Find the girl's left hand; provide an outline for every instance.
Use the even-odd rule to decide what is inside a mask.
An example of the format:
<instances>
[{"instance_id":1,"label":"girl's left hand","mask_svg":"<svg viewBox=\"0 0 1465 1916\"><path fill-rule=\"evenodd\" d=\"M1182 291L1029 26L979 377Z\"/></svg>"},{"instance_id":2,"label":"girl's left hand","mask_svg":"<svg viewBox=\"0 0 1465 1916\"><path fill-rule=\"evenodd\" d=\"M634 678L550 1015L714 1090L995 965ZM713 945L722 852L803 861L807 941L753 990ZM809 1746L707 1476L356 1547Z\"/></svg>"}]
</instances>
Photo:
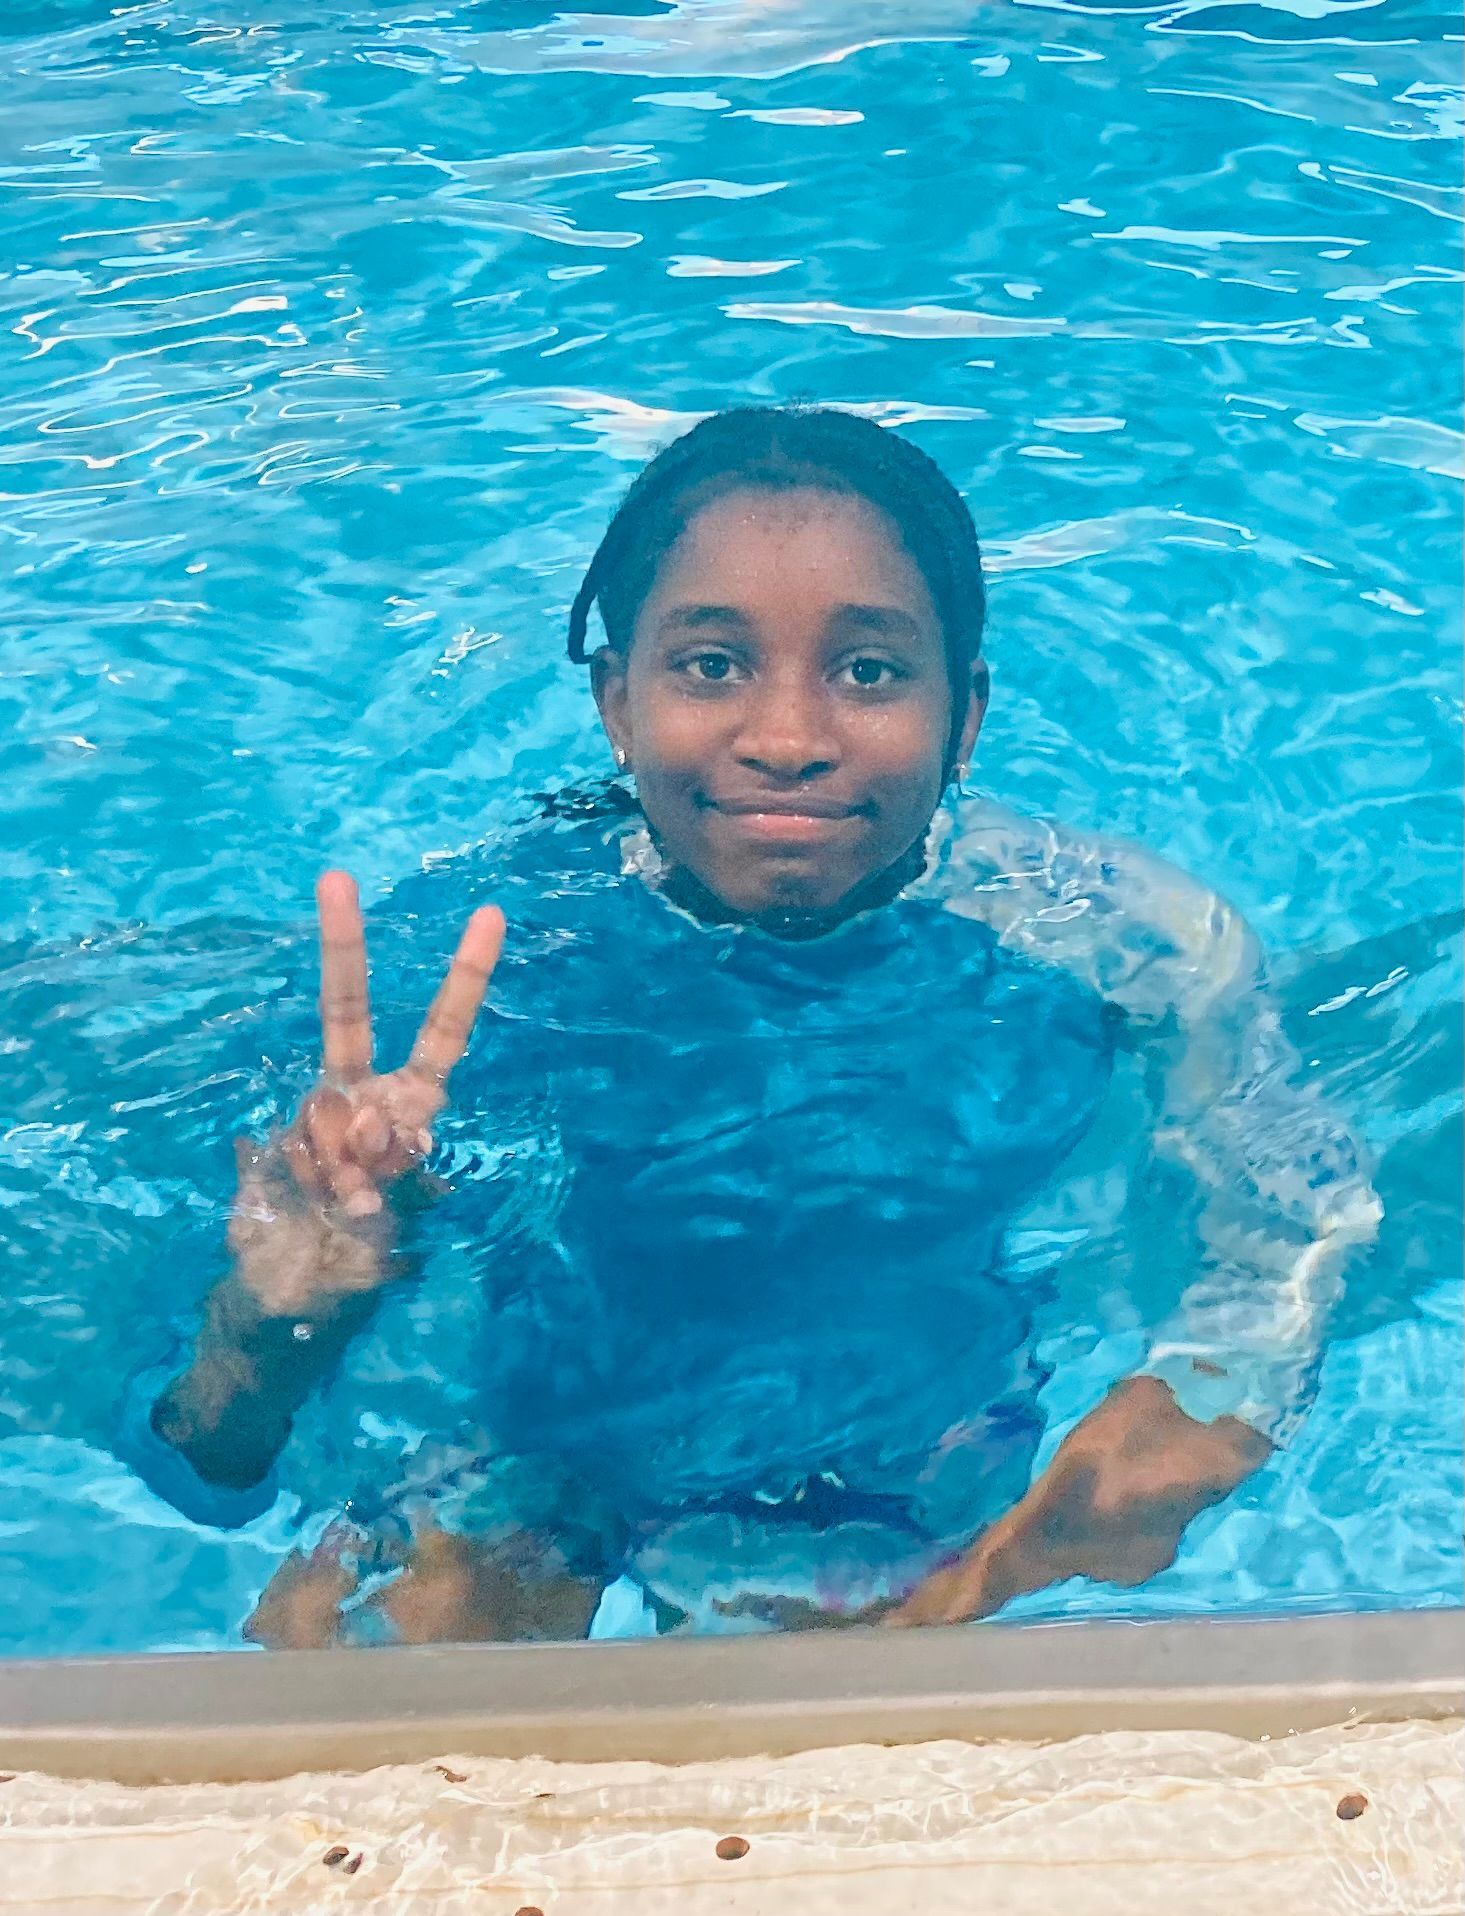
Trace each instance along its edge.
<instances>
[{"instance_id":1,"label":"girl's left hand","mask_svg":"<svg viewBox=\"0 0 1465 1916\"><path fill-rule=\"evenodd\" d=\"M956 1562L933 1574L885 1621L896 1628L987 1617L1015 1597L1076 1576L1134 1587L1172 1563L1185 1528L1199 1512L1221 1501L1266 1461L1273 1447L1265 1437L1233 1416L1203 1425L1183 1414L1166 1383L1139 1375L1123 1382L1063 1440L1050 1465L1020 1502L993 1525Z\"/></svg>"}]
</instances>

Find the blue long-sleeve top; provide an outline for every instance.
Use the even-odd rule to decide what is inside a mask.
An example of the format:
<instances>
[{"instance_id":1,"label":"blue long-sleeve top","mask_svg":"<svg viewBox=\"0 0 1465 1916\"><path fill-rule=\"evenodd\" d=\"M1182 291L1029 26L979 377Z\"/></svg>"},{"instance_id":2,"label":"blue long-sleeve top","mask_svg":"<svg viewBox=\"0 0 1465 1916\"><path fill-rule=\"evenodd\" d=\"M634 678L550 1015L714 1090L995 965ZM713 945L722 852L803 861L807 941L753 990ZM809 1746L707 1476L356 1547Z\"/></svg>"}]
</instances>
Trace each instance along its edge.
<instances>
[{"instance_id":1,"label":"blue long-sleeve top","mask_svg":"<svg viewBox=\"0 0 1465 1916\"><path fill-rule=\"evenodd\" d=\"M809 1506L810 1486L838 1510L878 1509L931 1539L969 1536L1023 1489L1040 1432L1031 1329L1045 1274L1003 1265L1005 1227L1090 1127L1109 1083L1115 1022L1094 994L1058 969L1003 949L988 928L909 895L804 944L692 920L620 860L618 828L546 822L405 881L367 923L379 1068L400 1063L468 913L491 900L506 910L509 940L467 1055L454 1076L433 1165L453 1187L410 1227L418 1266L478 1301L472 1334L422 1358L449 1371L496 1454L544 1460L643 1535L680 1512ZM220 1040L274 1064L280 1112L305 1088L318 1041L312 955L302 944L271 1004Z\"/></svg>"}]
</instances>

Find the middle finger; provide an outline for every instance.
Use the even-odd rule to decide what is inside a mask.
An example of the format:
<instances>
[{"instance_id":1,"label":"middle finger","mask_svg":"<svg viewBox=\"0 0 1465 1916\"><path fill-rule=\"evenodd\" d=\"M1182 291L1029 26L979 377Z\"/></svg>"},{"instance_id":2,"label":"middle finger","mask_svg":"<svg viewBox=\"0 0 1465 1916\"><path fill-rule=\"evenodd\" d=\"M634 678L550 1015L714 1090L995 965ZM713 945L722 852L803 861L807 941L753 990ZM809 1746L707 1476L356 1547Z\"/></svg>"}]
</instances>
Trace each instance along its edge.
<instances>
[{"instance_id":1,"label":"middle finger","mask_svg":"<svg viewBox=\"0 0 1465 1916\"><path fill-rule=\"evenodd\" d=\"M406 1071L440 1091L465 1050L503 944L505 924L502 912L495 907L484 907L474 912L460 942L444 983L440 988L418 1035Z\"/></svg>"}]
</instances>

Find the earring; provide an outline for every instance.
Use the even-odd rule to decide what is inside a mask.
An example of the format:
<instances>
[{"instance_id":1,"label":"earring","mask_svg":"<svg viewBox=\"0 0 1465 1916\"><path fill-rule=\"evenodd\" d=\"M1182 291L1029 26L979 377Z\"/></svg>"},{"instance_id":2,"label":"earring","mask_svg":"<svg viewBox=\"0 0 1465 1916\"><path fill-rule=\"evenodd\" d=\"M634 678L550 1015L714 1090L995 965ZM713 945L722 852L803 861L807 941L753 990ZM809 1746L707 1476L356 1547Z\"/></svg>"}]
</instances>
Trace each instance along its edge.
<instances>
[{"instance_id":1,"label":"earring","mask_svg":"<svg viewBox=\"0 0 1465 1916\"><path fill-rule=\"evenodd\" d=\"M953 768L951 783L959 794L963 791L969 768L968 764L965 760L956 762Z\"/></svg>"},{"instance_id":2,"label":"earring","mask_svg":"<svg viewBox=\"0 0 1465 1916\"><path fill-rule=\"evenodd\" d=\"M623 771L627 768L629 762L627 753L624 748L617 746L613 752L614 761L618 770Z\"/></svg>"}]
</instances>

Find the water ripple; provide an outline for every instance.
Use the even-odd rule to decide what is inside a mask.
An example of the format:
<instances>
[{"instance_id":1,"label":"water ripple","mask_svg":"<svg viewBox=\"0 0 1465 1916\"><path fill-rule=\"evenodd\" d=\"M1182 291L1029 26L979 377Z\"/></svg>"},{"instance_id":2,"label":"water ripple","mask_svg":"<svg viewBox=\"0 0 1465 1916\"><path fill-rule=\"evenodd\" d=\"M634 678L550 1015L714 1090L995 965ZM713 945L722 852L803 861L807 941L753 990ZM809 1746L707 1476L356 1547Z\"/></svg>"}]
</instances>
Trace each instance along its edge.
<instances>
[{"instance_id":1,"label":"water ripple","mask_svg":"<svg viewBox=\"0 0 1465 1916\"><path fill-rule=\"evenodd\" d=\"M1067 0L974 11L969 0L628 0L606 13L435 0L390 15L367 0L252 0L248 9L29 0L5 10L0 175L8 215L0 281L0 717L0 925L14 1007L0 1046L27 1086L0 1180L18 1278L0 1291L0 1418L88 1439L136 1326L76 1315L75 1271L137 1266L124 1231L154 1195L187 1204L143 1115L111 1111L97 1050L177 1039L185 999L205 1017L242 1017L322 858L351 863L370 893L501 826L523 792L606 770L583 678L563 661L564 612L607 517L640 460L708 411L737 399L819 398L911 432L970 498L989 560L994 697L975 774L1003 798L1139 837L1215 882L1247 911L1297 991L1299 1043L1381 1147L1395 1231L1356 1306L1378 1331L1459 1255L1458 978L1421 932L1460 902L1460 84L1454 26L1415 1ZM1351 1559L1327 1429L1269 1496L1314 1527L1333 1588L1354 1571L1419 1592L1439 1567L1381 1521ZM1267 1528L1258 1508L1226 1542L1232 1574L1264 1593ZM1340 1354L1337 1388L1377 1391L1404 1339ZM185 957L176 940L245 922L249 937ZM1216 1588L1203 1551L1165 1599ZM209 1077L207 1032L189 1036L187 1084ZM34 1330L51 1309L67 1363ZM1409 1374L1430 1375L1423 1319Z\"/></svg>"},{"instance_id":2,"label":"water ripple","mask_svg":"<svg viewBox=\"0 0 1465 1916\"><path fill-rule=\"evenodd\" d=\"M1050 335L1068 326L1066 318L1027 318L958 311L932 305L890 309L858 308L831 301L783 302L736 302L724 307L728 318L768 320L787 325L830 325L846 327L852 333L902 339L959 338L994 338Z\"/></svg>"},{"instance_id":3,"label":"water ripple","mask_svg":"<svg viewBox=\"0 0 1465 1916\"><path fill-rule=\"evenodd\" d=\"M1360 458L1450 477L1465 477L1465 432L1425 421L1388 416L1372 418L1348 418L1301 412L1294 417L1297 429L1326 439L1332 451L1351 458Z\"/></svg>"}]
</instances>

